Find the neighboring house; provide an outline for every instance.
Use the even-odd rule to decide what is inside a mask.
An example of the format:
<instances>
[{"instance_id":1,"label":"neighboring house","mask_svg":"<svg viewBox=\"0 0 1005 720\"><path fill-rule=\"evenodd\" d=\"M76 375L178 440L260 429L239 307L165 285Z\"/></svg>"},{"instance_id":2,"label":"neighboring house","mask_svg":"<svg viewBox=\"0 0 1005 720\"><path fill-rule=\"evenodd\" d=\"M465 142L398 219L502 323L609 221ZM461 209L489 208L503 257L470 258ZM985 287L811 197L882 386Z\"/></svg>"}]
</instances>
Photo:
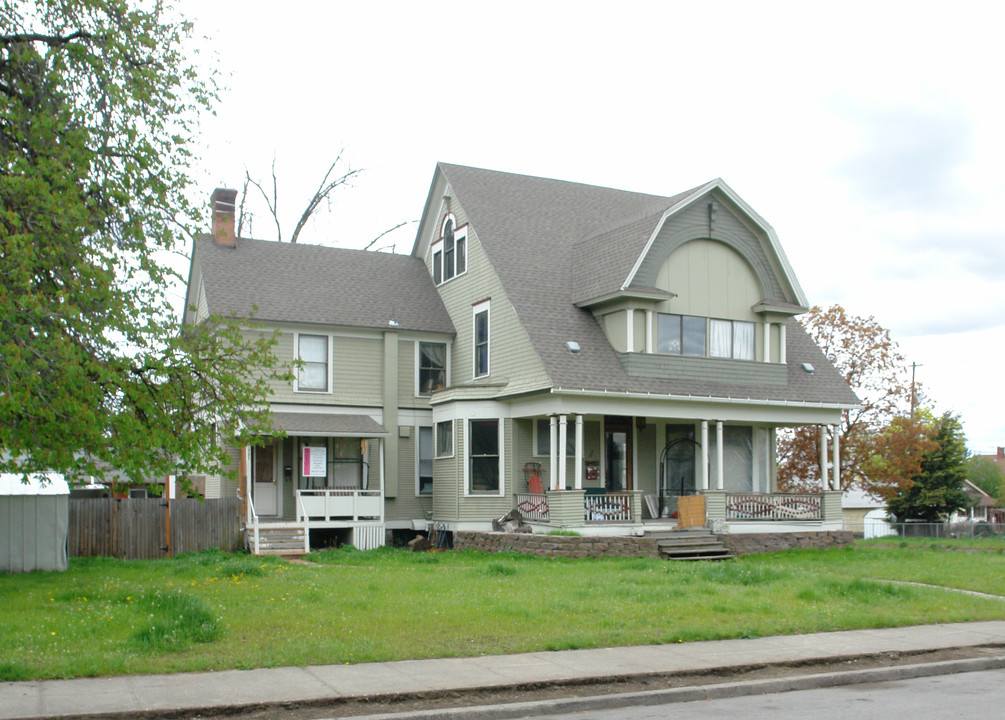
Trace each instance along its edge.
<instances>
[{"instance_id":1,"label":"neighboring house","mask_svg":"<svg viewBox=\"0 0 1005 720\"><path fill-rule=\"evenodd\" d=\"M994 508L996 502L995 498L970 481L965 479L963 485L963 489L971 499L971 507L953 513L950 522L986 522L994 519L988 515Z\"/></svg>"},{"instance_id":2,"label":"neighboring house","mask_svg":"<svg viewBox=\"0 0 1005 720\"><path fill-rule=\"evenodd\" d=\"M827 466L839 467L839 447L829 441L844 409L857 405L855 396L795 319L808 305L772 228L720 179L669 198L445 164L437 165L412 252L404 256L233 238L234 190L214 192L214 236L198 240L193 257L185 322L199 322L210 314L236 312L282 331L278 354L305 363L292 386L277 386L271 410L288 437L265 448L232 452L241 476L250 474L251 524L260 532L264 522L305 526L311 534L351 531L354 543L366 547L381 543L384 529L426 528L430 520L446 530L490 529L492 520L518 506L538 532L560 527L601 534L641 533L645 518L673 519L678 496L701 493L709 520L724 520L733 532L842 527L838 478L827 477ZM775 434L778 427L819 424L825 493L802 495L775 494ZM207 477L206 497L239 492L238 485Z\"/></svg>"}]
</instances>

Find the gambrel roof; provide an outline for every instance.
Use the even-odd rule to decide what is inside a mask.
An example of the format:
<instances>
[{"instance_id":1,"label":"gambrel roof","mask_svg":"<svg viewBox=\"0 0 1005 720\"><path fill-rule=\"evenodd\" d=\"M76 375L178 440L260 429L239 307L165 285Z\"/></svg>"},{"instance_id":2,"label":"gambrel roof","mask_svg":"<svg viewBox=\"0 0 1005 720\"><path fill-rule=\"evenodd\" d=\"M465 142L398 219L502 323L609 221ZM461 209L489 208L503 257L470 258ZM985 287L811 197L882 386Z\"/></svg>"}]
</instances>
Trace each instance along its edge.
<instances>
[{"instance_id":1,"label":"gambrel roof","mask_svg":"<svg viewBox=\"0 0 1005 720\"><path fill-rule=\"evenodd\" d=\"M727 205L761 236L765 260L758 272L771 274L771 284L762 303L779 313L790 314L805 309L805 299L771 227L741 200L725 183L718 179L674 196L664 197L568 182L440 163L431 187L428 208L440 173L468 220L555 388L854 405L858 399L797 322L787 321L787 378L783 383L778 373L769 381L762 375L737 373L735 383L710 382L694 377L642 377L628 372L592 313L581 306L596 298L623 293L666 293L639 279L648 254L662 227L687 207L710 195ZM427 215L420 226L413 253L418 255L428 222L437 220ZM582 351L574 355L566 349L567 340L578 343ZM815 366L812 374L802 370L803 362Z\"/></svg>"},{"instance_id":2,"label":"gambrel roof","mask_svg":"<svg viewBox=\"0 0 1005 720\"><path fill-rule=\"evenodd\" d=\"M349 249L238 238L234 247L216 244L210 235L196 240L191 285L200 272L210 314L251 316L260 321L283 323L306 323L353 327L453 333L454 327L422 261L409 256Z\"/></svg>"}]
</instances>

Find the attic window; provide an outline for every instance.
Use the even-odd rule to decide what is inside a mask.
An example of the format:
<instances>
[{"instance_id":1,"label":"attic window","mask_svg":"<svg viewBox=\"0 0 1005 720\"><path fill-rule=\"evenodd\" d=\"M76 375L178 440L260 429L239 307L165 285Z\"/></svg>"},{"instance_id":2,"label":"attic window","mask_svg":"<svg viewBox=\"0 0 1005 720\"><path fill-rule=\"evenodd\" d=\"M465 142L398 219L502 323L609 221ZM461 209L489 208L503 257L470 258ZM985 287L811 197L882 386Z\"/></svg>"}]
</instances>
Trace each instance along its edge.
<instances>
[{"instance_id":1,"label":"attic window","mask_svg":"<svg viewBox=\"0 0 1005 720\"><path fill-rule=\"evenodd\" d=\"M440 237L432 244L432 271L435 284L440 284L462 274L466 271L466 250L467 226L457 227L453 215L449 214L443 220Z\"/></svg>"}]
</instances>

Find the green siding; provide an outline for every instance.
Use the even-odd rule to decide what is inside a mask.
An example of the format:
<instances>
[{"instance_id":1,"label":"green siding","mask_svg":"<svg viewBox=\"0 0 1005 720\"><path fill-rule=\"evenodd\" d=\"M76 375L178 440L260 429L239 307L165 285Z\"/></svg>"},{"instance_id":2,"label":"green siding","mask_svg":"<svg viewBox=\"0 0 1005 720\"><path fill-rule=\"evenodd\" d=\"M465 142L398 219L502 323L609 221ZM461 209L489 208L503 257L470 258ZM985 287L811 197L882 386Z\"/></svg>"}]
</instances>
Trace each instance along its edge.
<instances>
[{"instance_id":1,"label":"green siding","mask_svg":"<svg viewBox=\"0 0 1005 720\"><path fill-rule=\"evenodd\" d=\"M786 386L788 367L775 363L767 363L719 358L705 358L658 354L618 353L627 374L637 377L689 380L699 382L715 382L748 385Z\"/></svg>"},{"instance_id":2,"label":"green siding","mask_svg":"<svg viewBox=\"0 0 1005 720\"><path fill-rule=\"evenodd\" d=\"M490 298L490 375L484 379L495 383L508 382L507 393L517 392L550 386L548 377L502 287L477 237L475 230L469 226L467 244L467 272L441 285L439 291L457 332L452 354L452 385L473 381L473 319L472 304ZM468 220L458 202L452 201L452 209L459 228ZM438 233L441 217L430 224L431 232ZM432 255L427 249L425 260L432 273ZM428 249L430 240L426 240L421 246Z\"/></svg>"},{"instance_id":3,"label":"green siding","mask_svg":"<svg viewBox=\"0 0 1005 720\"><path fill-rule=\"evenodd\" d=\"M457 520L462 521L486 521L500 517L508 512L513 506L513 497L514 488L510 481L512 474L513 463L510 452L513 434L512 425L513 421L509 419L501 420L503 424L503 443L502 448L504 455L502 477L506 479L503 495L480 496L482 495L464 496L464 481L463 465L459 470L459 486L460 490ZM463 450L463 444L458 446Z\"/></svg>"},{"instance_id":4,"label":"green siding","mask_svg":"<svg viewBox=\"0 0 1005 720\"><path fill-rule=\"evenodd\" d=\"M434 459L433 506L434 521L453 521L458 519L458 501L464 474L460 471L463 442L464 423L460 420L453 420L454 455L450 458Z\"/></svg>"},{"instance_id":5,"label":"green siding","mask_svg":"<svg viewBox=\"0 0 1005 720\"><path fill-rule=\"evenodd\" d=\"M609 341L614 349L619 352L627 352L627 312L622 310L602 315L602 326Z\"/></svg>"},{"instance_id":6,"label":"green siding","mask_svg":"<svg viewBox=\"0 0 1005 720\"><path fill-rule=\"evenodd\" d=\"M750 309L765 297L759 281L752 267L736 250L721 242L699 239L688 242L677 249L663 262L656 287L676 293L677 297L657 304L658 311L699 316L743 320L755 322L760 318Z\"/></svg>"},{"instance_id":7,"label":"green siding","mask_svg":"<svg viewBox=\"0 0 1005 720\"><path fill-rule=\"evenodd\" d=\"M387 501L385 511L387 520L392 521L398 520L429 519L433 508L433 501L431 496L416 497L417 486L416 463L417 428L412 427L410 438L399 438L398 445L399 449L398 472L398 496Z\"/></svg>"},{"instance_id":8,"label":"green siding","mask_svg":"<svg viewBox=\"0 0 1005 720\"><path fill-rule=\"evenodd\" d=\"M299 403L315 405L337 405L380 406L382 402L383 363L382 340L378 337L356 337L334 334L332 352L331 393L303 392L294 392L292 383L272 382L271 387L273 391L272 402L283 403ZM289 363L295 361L294 338L296 332L316 334L329 334L323 329L282 327L273 351L281 361ZM271 332L273 328L268 326L264 331Z\"/></svg>"}]
</instances>

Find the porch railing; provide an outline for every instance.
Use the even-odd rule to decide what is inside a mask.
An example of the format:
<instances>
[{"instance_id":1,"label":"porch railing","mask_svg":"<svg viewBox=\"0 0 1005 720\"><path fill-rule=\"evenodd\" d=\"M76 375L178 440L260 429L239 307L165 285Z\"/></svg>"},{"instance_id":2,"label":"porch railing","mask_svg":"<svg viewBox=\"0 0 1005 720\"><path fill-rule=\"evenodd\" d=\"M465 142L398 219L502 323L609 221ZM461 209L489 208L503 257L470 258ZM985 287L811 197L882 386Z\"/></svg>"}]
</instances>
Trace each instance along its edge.
<instances>
[{"instance_id":1,"label":"porch railing","mask_svg":"<svg viewBox=\"0 0 1005 720\"><path fill-rule=\"evenodd\" d=\"M780 494L758 493L725 493L725 520L777 520L782 521L805 520L823 520L822 496L818 494Z\"/></svg>"},{"instance_id":2,"label":"porch railing","mask_svg":"<svg viewBox=\"0 0 1005 720\"><path fill-rule=\"evenodd\" d=\"M252 535L252 542L253 552L255 555L259 554L260 548L260 530L259 519L254 507L253 498L249 495L247 499L248 515L251 522L253 532Z\"/></svg>"},{"instance_id":3,"label":"porch railing","mask_svg":"<svg viewBox=\"0 0 1005 720\"><path fill-rule=\"evenodd\" d=\"M298 520L318 520L327 521L338 520L383 519L383 505L381 491L349 488L328 488L326 489L298 489Z\"/></svg>"},{"instance_id":4,"label":"porch railing","mask_svg":"<svg viewBox=\"0 0 1005 720\"><path fill-rule=\"evenodd\" d=\"M594 495L590 494L586 495L584 499L586 518L587 522L627 521L632 520L631 509L631 497L630 493L607 492L607 493Z\"/></svg>"},{"instance_id":5,"label":"porch railing","mask_svg":"<svg viewBox=\"0 0 1005 720\"><path fill-rule=\"evenodd\" d=\"M521 493L516 495L516 507L525 518L538 521L548 521L550 518L549 507L546 495L542 494Z\"/></svg>"}]
</instances>

